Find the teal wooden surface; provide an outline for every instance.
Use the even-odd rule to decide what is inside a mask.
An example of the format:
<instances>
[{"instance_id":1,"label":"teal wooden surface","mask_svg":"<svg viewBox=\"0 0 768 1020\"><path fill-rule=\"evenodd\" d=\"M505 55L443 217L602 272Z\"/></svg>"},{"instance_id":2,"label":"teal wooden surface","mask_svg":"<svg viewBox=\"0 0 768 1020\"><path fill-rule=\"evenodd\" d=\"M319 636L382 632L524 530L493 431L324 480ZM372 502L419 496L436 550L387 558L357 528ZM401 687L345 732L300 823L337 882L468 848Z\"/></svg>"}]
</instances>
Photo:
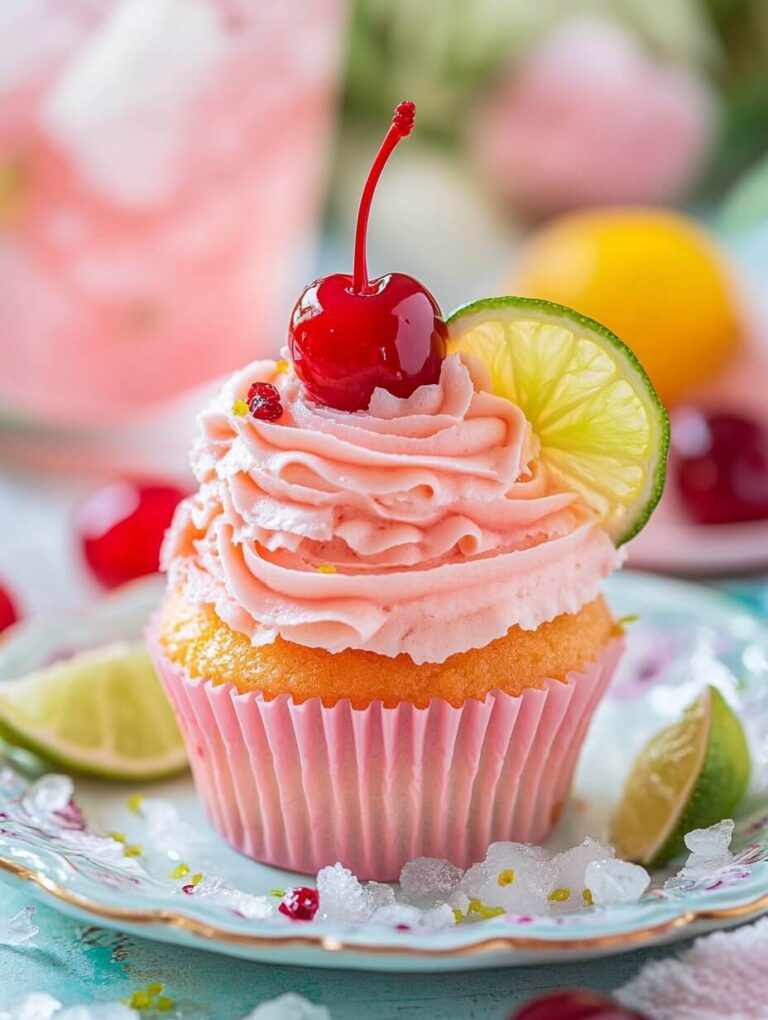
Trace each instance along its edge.
<instances>
[{"instance_id":1,"label":"teal wooden surface","mask_svg":"<svg viewBox=\"0 0 768 1020\"><path fill-rule=\"evenodd\" d=\"M281 967L244 962L210 953L179 949L76 923L46 907L38 905L35 918L40 928L36 948L0 948L0 1005L11 1003L31 991L47 991L66 1005L81 1001L116 1001L153 981L163 981L184 1020L238 1020L258 1003L292 990L327 1007L335 1020L444 1020L461 1017L470 1020L503 1020L524 1000L559 987L577 985L609 990L629 980L645 961L670 953L662 949L643 951L603 960L559 966L484 971L439 975L403 975ZM23 891L0 885L0 913L5 917L31 902ZM680 942L673 951L680 952L686 945Z\"/></svg>"}]
</instances>

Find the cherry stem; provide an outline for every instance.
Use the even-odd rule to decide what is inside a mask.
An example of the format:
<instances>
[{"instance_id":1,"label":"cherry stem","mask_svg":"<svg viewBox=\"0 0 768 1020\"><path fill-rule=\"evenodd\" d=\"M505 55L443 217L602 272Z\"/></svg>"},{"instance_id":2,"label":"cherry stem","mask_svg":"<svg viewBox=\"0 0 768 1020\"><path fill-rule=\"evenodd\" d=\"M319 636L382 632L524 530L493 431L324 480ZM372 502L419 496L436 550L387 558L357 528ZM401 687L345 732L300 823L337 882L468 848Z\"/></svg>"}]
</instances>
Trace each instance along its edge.
<instances>
[{"instance_id":1,"label":"cherry stem","mask_svg":"<svg viewBox=\"0 0 768 1020\"><path fill-rule=\"evenodd\" d=\"M363 190L359 207L355 240L353 282L353 291L358 294L367 294L370 290L366 253L366 243L368 222L374 192L383 168L392 152L402 138L410 134L414 124L415 114L415 106L412 102L404 101L397 106L389 129L371 167Z\"/></svg>"}]
</instances>

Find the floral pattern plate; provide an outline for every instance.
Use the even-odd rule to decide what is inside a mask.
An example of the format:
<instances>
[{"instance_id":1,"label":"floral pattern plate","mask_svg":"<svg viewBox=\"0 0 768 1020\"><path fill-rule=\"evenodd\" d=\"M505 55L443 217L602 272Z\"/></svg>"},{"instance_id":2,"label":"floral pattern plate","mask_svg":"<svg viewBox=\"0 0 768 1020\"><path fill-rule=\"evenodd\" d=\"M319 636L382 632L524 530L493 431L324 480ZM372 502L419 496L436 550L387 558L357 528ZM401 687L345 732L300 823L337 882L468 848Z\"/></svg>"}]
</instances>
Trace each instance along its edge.
<instances>
[{"instance_id":1,"label":"floral pattern plate","mask_svg":"<svg viewBox=\"0 0 768 1020\"><path fill-rule=\"evenodd\" d=\"M24 885L31 896L82 920L145 937L261 961L308 966L433 971L556 962L604 955L733 925L768 911L768 627L725 596L691 585L625 572L610 581L608 595L617 614L639 616L629 627L628 652L609 693L599 709L582 756L571 800L554 843L570 847L588 834L600 838L628 767L648 736L678 716L704 683L715 683L739 709L748 731L755 763L751 791L737 821L732 862L692 880L666 881L677 869L655 876L652 888L639 902L541 918L500 917L441 929L292 921L275 912L271 892L306 881L243 858L223 843L205 823L189 777L146 787L142 805L133 788L77 779L74 806L46 812L25 796L25 782L12 756L0 768L0 879ZM136 637L160 590L156 579L135 583L71 616L20 625L0 645L0 679L21 674L62 653L104 641ZM67 784L59 780L50 795L61 798Z\"/></svg>"}]
</instances>

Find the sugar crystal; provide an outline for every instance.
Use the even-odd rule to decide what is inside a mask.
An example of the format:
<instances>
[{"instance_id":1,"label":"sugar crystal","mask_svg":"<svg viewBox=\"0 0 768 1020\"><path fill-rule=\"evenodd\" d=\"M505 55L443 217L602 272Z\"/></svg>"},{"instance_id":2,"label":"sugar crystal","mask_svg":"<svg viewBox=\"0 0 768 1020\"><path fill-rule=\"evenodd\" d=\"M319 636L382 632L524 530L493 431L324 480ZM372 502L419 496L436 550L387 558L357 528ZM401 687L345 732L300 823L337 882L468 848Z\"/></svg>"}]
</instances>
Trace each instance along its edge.
<instances>
[{"instance_id":1,"label":"sugar crystal","mask_svg":"<svg viewBox=\"0 0 768 1020\"><path fill-rule=\"evenodd\" d=\"M448 903L443 903L422 913L420 920L420 926L437 929L452 927L456 924L456 919L453 908Z\"/></svg>"},{"instance_id":2,"label":"sugar crystal","mask_svg":"<svg viewBox=\"0 0 768 1020\"><path fill-rule=\"evenodd\" d=\"M135 1010L119 1003L102 1003L89 1005L76 1005L68 1008L59 1013L54 1014L54 1020L140 1020L140 1014Z\"/></svg>"},{"instance_id":3,"label":"sugar crystal","mask_svg":"<svg viewBox=\"0 0 768 1020\"><path fill-rule=\"evenodd\" d=\"M46 993L37 992L28 995L8 1011L0 1010L0 1020L49 1020L56 1015L61 1006L60 1002Z\"/></svg>"},{"instance_id":4,"label":"sugar crystal","mask_svg":"<svg viewBox=\"0 0 768 1020\"><path fill-rule=\"evenodd\" d=\"M74 786L71 778L65 775L53 774L48 774L33 782L26 790L23 799L23 806L31 815L49 815L67 808L73 796Z\"/></svg>"},{"instance_id":5,"label":"sugar crystal","mask_svg":"<svg viewBox=\"0 0 768 1020\"><path fill-rule=\"evenodd\" d=\"M0 1020L141 1020L138 1012L120 1003L105 1003L88 1005L84 1004L71 1006L63 1009L60 1002L46 993L37 992L28 995L8 1011L0 1010Z\"/></svg>"},{"instance_id":6,"label":"sugar crystal","mask_svg":"<svg viewBox=\"0 0 768 1020\"><path fill-rule=\"evenodd\" d=\"M690 852L698 857L709 860L731 859L730 846L734 829L734 821L730 819L725 819L707 828L693 830L684 835L684 842Z\"/></svg>"},{"instance_id":7,"label":"sugar crystal","mask_svg":"<svg viewBox=\"0 0 768 1020\"><path fill-rule=\"evenodd\" d=\"M438 858L420 857L406 863L401 871L400 882L403 898L408 902L427 906L446 899L458 886L463 874L462 870L447 860Z\"/></svg>"},{"instance_id":8,"label":"sugar crystal","mask_svg":"<svg viewBox=\"0 0 768 1020\"><path fill-rule=\"evenodd\" d=\"M246 1016L242 1020L331 1020L331 1015L325 1007L312 1003L300 996L293 993L287 993L275 999L262 1003Z\"/></svg>"},{"instance_id":9,"label":"sugar crystal","mask_svg":"<svg viewBox=\"0 0 768 1020\"><path fill-rule=\"evenodd\" d=\"M0 918L0 945L11 946L19 946L32 943L39 931L38 927L33 921L35 910L31 905L23 908L7 920Z\"/></svg>"},{"instance_id":10,"label":"sugar crystal","mask_svg":"<svg viewBox=\"0 0 768 1020\"><path fill-rule=\"evenodd\" d=\"M364 887L366 893L374 909L380 907L389 906L395 903L396 900L395 893L391 886L385 883L370 881Z\"/></svg>"},{"instance_id":11,"label":"sugar crystal","mask_svg":"<svg viewBox=\"0 0 768 1020\"><path fill-rule=\"evenodd\" d=\"M513 842L498 842L490 845L484 861L472 866L462 878L457 892L462 893L470 900L477 900L487 908L501 908L505 911L522 914L547 912L547 893L551 885L551 867L548 855L542 848ZM465 913L456 897L452 897L450 904Z\"/></svg>"},{"instance_id":12,"label":"sugar crystal","mask_svg":"<svg viewBox=\"0 0 768 1020\"><path fill-rule=\"evenodd\" d=\"M274 899L267 896L254 895L234 888L216 876L207 875L197 884L192 883L194 890L194 895L208 899L235 912L245 918L251 920L261 920L277 916L277 905Z\"/></svg>"},{"instance_id":13,"label":"sugar crystal","mask_svg":"<svg viewBox=\"0 0 768 1020\"><path fill-rule=\"evenodd\" d=\"M690 831L684 837L685 844L690 852L684 866L670 882L670 886L674 886L676 880L695 880L708 877L721 868L727 867L733 860L730 845L734 828L733 819L725 819L709 827Z\"/></svg>"},{"instance_id":14,"label":"sugar crystal","mask_svg":"<svg viewBox=\"0 0 768 1020\"><path fill-rule=\"evenodd\" d=\"M343 867L340 863L321 869L317 876L317 887L320 897L319 918L343 922L358 923L368 920L374 909L372 900L362 885L349 869Z\"/></svg>"},{"instance_id":15,"label":"sugar crystal","mask_svg":"<svg viewBox=\"0 0 768 1020\"><path fill-rule=\"evenodd\" d=\"M596 905L604 905L635 902L640 899L650 885L651 880L647 871L639 865L613 858L608 858L603 860L591 861L586 868L584 878L584 887L589 890L591 898Z\"/></svg>"}]
</instances>

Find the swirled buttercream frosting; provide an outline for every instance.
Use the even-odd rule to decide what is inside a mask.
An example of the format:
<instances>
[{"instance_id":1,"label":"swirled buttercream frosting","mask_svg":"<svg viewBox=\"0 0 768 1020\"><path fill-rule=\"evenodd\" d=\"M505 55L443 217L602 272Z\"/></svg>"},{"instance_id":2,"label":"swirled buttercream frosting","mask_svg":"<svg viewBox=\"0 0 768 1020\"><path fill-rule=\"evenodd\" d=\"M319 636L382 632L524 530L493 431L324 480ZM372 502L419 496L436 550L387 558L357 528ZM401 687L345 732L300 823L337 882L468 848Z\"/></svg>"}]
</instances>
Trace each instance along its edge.
<instances>
[{"instance_id":1,"label":"swirled buttercream frosting","mask_svg":"<svg viewBox=\"0 0 768 1020\"><path fill-rule=\"evenodd\" d=\"M416 662L442 662L451 654L487 644L516 625L530 630L562 613L575 612L598 595L600 582L618 563L618 554L593 513L575 494L558 488L537 455L538 443L520 408L485 390L475 370L454 355L444 362L438 384L423 386L405 400L376 389L367 411L351 413L317 405L306 396L292 371L280 373L275 362L255 362L230 378L201 417L191 460L200 490L180 506L165 543L163 560L171 581L191 603L210 603L223 621L259 645L281 638L334 652L353 647L392 657L405 652ZM236 413L252 381L269 381L278 387L284 414L275 423Z\"/></svg>"}]
</instances>

